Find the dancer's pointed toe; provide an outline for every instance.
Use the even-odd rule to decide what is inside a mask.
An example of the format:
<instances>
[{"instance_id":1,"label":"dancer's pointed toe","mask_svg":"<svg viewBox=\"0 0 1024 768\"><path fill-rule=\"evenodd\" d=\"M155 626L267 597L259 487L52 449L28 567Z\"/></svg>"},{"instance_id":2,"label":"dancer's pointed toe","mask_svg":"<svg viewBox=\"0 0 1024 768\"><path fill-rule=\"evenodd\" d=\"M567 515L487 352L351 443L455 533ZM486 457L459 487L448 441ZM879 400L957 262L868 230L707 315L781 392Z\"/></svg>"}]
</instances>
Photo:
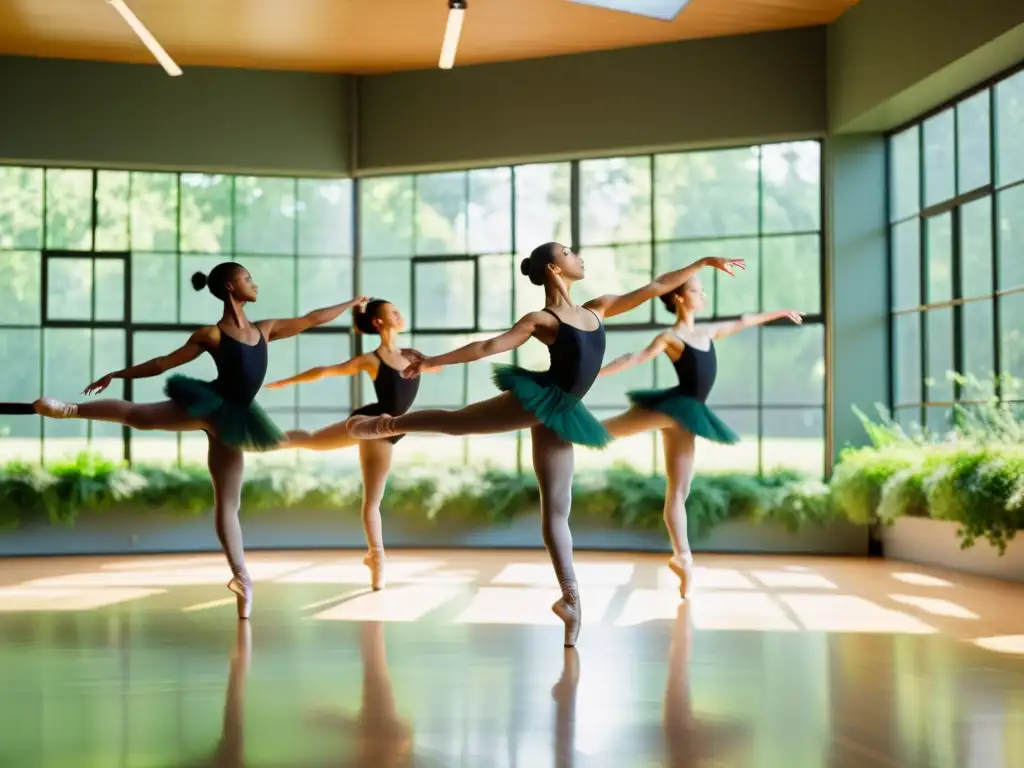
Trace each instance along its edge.
<instances>
[{"instance_id":1,"label":"dancer's pointed toe","mask_svg":"<svg viewBox=\"0 0 1024 768\"><path fill-rule=\"evenodd\" d=\"M67 403L52 397L45 396L38 399L33 402L33 409L36 414L50 418L60 419L73 418L77 416L78 408L76 404Z\"/></svg>"},{"instance_id":2,"label":"dancer's pointed toe","mask_svg":"<svg viewBox=\"0 0 1024 768\"><path fill-rule=\"evenodd\" d=\"M363 563L370 569L371 577L371 586L374 591L378 591L386 587L385 569L385 557L382 549L372 549L364 556Z\"/></svg>"},{"instance_id":3,"label":"dancer's pointed toe","mask_svg":"<svg viewBox=\"0 0 1024 768\"><path fill-rule=\"evenodd\" d=\"M251 614L253 595L253 591L251 581L246 577L236 576L227 584L227 588L236 595L236 602L237 614L239 619L249 619Z\"/></svg>"},{"instance_id":4,"label":"dancer's pointed toe","mask_svg":"<svg viewBox=\"0 0 1024 768\"><path fill-rule=\"evenodd\" d=\"M346 422L346 430L352 437L363 440L381 439L395 436L397 434L394 430L394 418L386 413L379 416L352 416Z\"/></svg>"},{"instance_id":5,"label":"dancer's pointed toe","mask_svg":"<svg viewBox=\"0 0 1024 768\"><path fill-rule=\"evenodd\" d=\"M669 559L668 564L670 569L680 579L680 597L686 599L689 597L693 579L693 559L692 554L688 553L682 555L674 555Z\"/></svg>"}]
</instances>

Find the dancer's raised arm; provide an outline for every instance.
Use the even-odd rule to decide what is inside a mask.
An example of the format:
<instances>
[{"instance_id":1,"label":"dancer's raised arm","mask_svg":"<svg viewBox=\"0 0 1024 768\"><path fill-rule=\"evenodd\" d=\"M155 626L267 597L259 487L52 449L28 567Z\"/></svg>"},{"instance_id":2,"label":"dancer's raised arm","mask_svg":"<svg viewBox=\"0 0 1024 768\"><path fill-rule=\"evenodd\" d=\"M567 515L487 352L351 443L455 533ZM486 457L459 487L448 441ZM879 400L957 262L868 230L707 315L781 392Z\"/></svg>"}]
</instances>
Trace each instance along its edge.
<instances>
[{"instance_id":1,"label":"dancer's raised arm","mask_svg":"<svg viewBox=\"0 0 1024 768\"><path fill-rule=\"evenodd\" d=\"M181 366L198 358L201 354L217 344L219 331L216 327L208 326L194 332L186 343L169 354L161 356L125 369L109 373L89 385L82 393L87 395L98 394L106 389L114 379L134 379L154 377Z\"/></svg>"},{"instance_id":2,"label":"dancer's raised arm","mask_svg":"<svg viewBox=\"0 0 1024 768\"><path fill-rule=\"evenodd\" d=\"M604 318L612 317L626 312L649 300L662 296L678 289L703 268L710 267L724 272L730 276L734 275L733 268L745 269L745 261L741 259L728 259L716 257L705 257L686 267L663 274L644 286L628 293L619 295L609 294L595 298L584 305Z\"/></svg>"},{"instance_id":3,"label":"dancer's raised arm","mask_svg":"<svg viewBox=\"0 0 1024 768\"><path fill-rule=\"evenodd\" d=\"M788 318L795 324L802 324L804 313L796 310L779 310L771 312L755 314L745 314L737 320L732 321L708 324L706 327L712 339L721 339L746 329L763 325L778 319Z\"/></svg>"},{"instance_id":4,"label":"dancer's raised arm","mask_svg":"<svg viewBox=\"0 0 1024 768\"><path fill-rule=\"evenodd\" d=\"M474 342L447 353L415 360L402 372L403 378L411 378L431 369L436 369L446 366L467 363L507 352L520 347L530 339L539 325L551 325L550 315L541 312L533 312L524 316L509 330L499 335L486 340Z\"/></svg>"},{"instance_id":5,"label":"dancer's raised arm","mask_svg":"<svg viewBox=\"0 0 1024 768\"><path fill-rule=\"evenodd\" d=\"M292 337L311 328L329 323L351 308L368 303L368 299L364 297L356 297L346 302L312 311L300 317L284 319L265 320L256 324L270 342Z\"/></svg>"},{"instance_id":6,"label":"dancer's raised arm","mask_svg":"<svg viewBox=\"0 0 1024 768\"><path fill-rule=\"evenodd\" d=\"M599 376L605 376L619 373L652 360L665 351L672 342L672 333L662 332L642 351L622 355L606 365L600 371Z\"/></svg>"},{"instance_id":7,"label":"dancer's raised arm","mask_svg":"<svg viewBox=\"0 0 1024 768\"><path fill-rule=\"evenodd\" d=\"M363 372L373 372L373 353L366 353L339 364L311 368L296 375L275 381L265 385L265 389L280 389L292 385L312 382L331 377L346 376L353 376Z\"/></svg>"}]
</instances>

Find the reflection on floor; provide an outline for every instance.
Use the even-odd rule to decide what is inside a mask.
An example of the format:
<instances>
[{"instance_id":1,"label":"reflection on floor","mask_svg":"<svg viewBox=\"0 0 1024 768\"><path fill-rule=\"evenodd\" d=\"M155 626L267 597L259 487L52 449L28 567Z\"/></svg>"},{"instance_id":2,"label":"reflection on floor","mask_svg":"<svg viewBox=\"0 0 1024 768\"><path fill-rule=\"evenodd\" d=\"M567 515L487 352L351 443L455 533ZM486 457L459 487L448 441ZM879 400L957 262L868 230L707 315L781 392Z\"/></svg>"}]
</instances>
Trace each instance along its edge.
<instances>
[{"instance_id":1,"label":"reflection on floor","mask_svg":"<svg viewBox=\"0 0 1024 768\"><path fill-rule=\"evenodd\" d=\"M4 714L0 766L104 766L455 766L742 766L799 768L1024 766L1024 587L903 564L845 559L706 556L699 558L694 598L682 605L664 559L639 555L580 555L578 564L585 623L578 651L563 650L558 620L547 610L557 590L543 552L427 552L391 554L386 591L370 593L358 553L276 553L251 556L257 590L252 621L236 622L219 556L8 560L0 577L0 705Z\"/></svg>"}]
</instances>

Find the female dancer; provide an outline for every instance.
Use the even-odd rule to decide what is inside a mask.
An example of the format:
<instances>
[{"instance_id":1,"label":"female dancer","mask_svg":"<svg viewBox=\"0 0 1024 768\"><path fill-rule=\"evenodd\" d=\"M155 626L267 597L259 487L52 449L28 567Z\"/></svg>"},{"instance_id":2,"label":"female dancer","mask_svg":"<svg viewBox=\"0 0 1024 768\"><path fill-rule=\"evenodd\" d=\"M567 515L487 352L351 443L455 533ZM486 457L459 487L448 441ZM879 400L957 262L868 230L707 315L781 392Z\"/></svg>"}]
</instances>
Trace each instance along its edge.
<instances>
[{"instance_id":1,"label":"female dancer","mask_svg":"<svg viewBox=\"0 0 1024 768\"><path fill-rule=\"evenodd\" d=\"M706 299L700 279L694 275L678 289L660 296L665 308L677 317L674 325L657 336L645 350L620 356L601 370L601 376L617 373L653 359L663 351L672 362L678 378L678 385L666 389L642 390L626 393L632 405L626 412L602 422L615 439L655 429L662 430L667 482L664 517L673 548L669 566L680 579L680 595L686 598L692 577L693 560L687 536L685 506L694 469L695 436L699 436L719 443L732 444L740 441L734 432L718 418L706 404L716 376L717 367L714 340L785 317L800 325L803 313L789 310L743 316L739 320L712 324L698 328L694 317L704 308Z\"/></svg>"},{"instance_id":2,"label":"female dancer","mask_svg":"<svg viewBox=\"0 0 1024 768\"><path fill-rule=\"evenodd\" d=\"M208 464L214 491L215 529L234 576L227 586L235 594L239 618L248 618L251 611L252 583L245 565L242 535L238 520L244 469L243 450L263 451L276 448L286 438L254 400L264 380L268 359L267 343L288 338L310 328L331 322L348 309L366 301L362 297L296 318L253 323L245 316L244 304L257 300L258 289L247 269L233 261L216 265L207 276L197 271L191 279L196 291L208 287L211 293L224 304L222 318L216 325L199 328L183 346L167 355L104 376L88 386L83 394L98 394L107 388L113 379L133 379L157 376L191 361L207 351L214 359L218 374L216 381L207 382L180 375L170 376L165 387L167 401L143 404L114 399L72 404L44 396L33 403L35 412L48 418L73 418L114 422L139 430L205 431L209 439Z\"/></svg>"},{"instance_id":3,"label":"female dancer","mask_svg":"<svg viewBox=\"0 0 1024 768\"><path fill-rule=\"evenodd\" d=\"M379 334L381 342L377 349L336 365L313 368L291 377L268 384L266 389L275 389L335 376L353 376L365 371L372 379L377 402L354 410L353 415L405 414L412 406L419 388L419 378L403 378L402 373L414 360L422 360L422 355L415 350L398 348L397 337L405 328L404 318L393 304L383 299L374 299L353 311L353 322L356 329L363 334ZM329 451L358 443L363 483L362 520L368 548L364 561L371 571L371 586L375 591L385 586L384 569L385 565L380 508L391 466L393 446L405 435L397 435L381 440L361 441L349 435L344 423L339 423L312 433L299 430L286 432L287 441L282 447L293 447L319 451ZM440 370L421 367L420 372Z\"/></svg>"},{"instance_id":4,"label":"female dancer","mask_svg":"<svg viewBox=\"0 0 1024 768\"><path fill-rule=\"evenodd\" d=\"M568 521L574 462L573 443L601 448L612 439L608 432L580 402L598 376L605 348L604 319L624 313L648 300L673 291L706 265L732 274L732 267L745 268L742 260L708 258L667 274L626 295L605 295L580 306L573 304L570 293L572 285L585 277L583 261L565 245L548 242L536 248L520 267L533 284L545 287L544 310L525 315L509 331L486 341L476 342L449 353L412 363L402 376L415 376L423 366L436 367L469 362L513 350L534 336L549 347L551 364L547 372L535 372L508 365L495 366L494 381L503 394L456 411L426 410L401 415L353 416L348 420L350 434L361 439L376 439L409 432L432 432L452 435L491 434L531 428L534 467L540 487L543 537L563 595L551 608L565 623L565 646L574 646L580 629L581 613Z\"/></svg>"}]
</instances>

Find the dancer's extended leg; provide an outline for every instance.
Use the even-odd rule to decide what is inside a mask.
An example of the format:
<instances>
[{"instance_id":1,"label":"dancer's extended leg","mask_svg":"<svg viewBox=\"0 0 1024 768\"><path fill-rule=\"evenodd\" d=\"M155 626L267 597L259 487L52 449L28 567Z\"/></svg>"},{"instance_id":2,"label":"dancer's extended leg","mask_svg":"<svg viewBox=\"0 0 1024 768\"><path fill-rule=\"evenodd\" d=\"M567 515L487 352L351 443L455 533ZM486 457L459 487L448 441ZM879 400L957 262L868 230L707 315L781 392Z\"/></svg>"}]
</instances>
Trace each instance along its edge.
<instances>
[{"instance_id":1,"label":"dancer's extended leg","mask_svg":"<svg viewBox=\"0 0 1024 768\"><path fill-rule=\"evenodd\" d=\"M349 435L344 421L313 432L302 430L290 430L285 432L287 440L280 445L278 449L297 448L319 451L330 451L347 447L356 444L359 440Z\"/></svg>"},{"instance_id":2,"label":"dancer's extended leg","mask_svg":"<svg viewBox=\"0 0 1024 768\"><path fill-rule=\"evenodd\" d=\"M603 425L613 437L617 439L641 433L669 427L675 423L670 417L659 412L635 407L632 407L623 413L602 421Z\"/></svg>"},{"instance_id":3,"label":"dancer's extended leg","mask_svg":"<svg viewBox=\"0 0 1024 768\"><path fill-rule=\"evenodd\" d=\"M215 529L223 550L228 560L233 576L227 587L235 593L239 618L249 619L252 602L252 584L245 562L242 533L238 517L240 507L244 470L244 458L241 452L224 444L212 436L209 439L208 464L214 491Z\"/></svg>"},{"instance_id":4,"label":"dancer's extended leg","mask_svg":"<svg viewBox=\"0 0 1024 768\"><path fill-rule=\"evenodd\" d=\"M73 418L117 423L140 430L185 431L194 431L203 430L206 426L205 422L191 418L183 407L170 400L154 403L135 403L117 399L96 400L77 404L67 403L48 397L44 397L34 402L35 412L43 416L54 418Z\"/></svg>"},{"instance_id":5,"label":"dancer's extended leg","mask_svg":"<svg viewBox=\"0 0 1024 768\"><path fill-rule=\"evenodd\" d=\"M412 432L425 432L457 436L511 432L538 424L538 419L521 405L511 393L504 393L496 397L470 405L458 410L424 410L407 413L397 417L388 415L376 416L354 416L347 422L350 435L359 439L374 439Z\"/></svg>"},{"instance_id":6,"label":"dancer's extended leg","mask_svg":"<svg viewBox=\"0 0 1024 768\"><path fill-rule=\"evenodd\" d=\"M380 505L383 498L392 461L393 445L384 439L376 441L360 441L359 451L363 485L363 497L361 511L363 527L369 551L364 559L371 572L371 586L375 591L385 587L385 562Z\"/></svg>"},{"instance_id":7,"label":"dancer's extended leg","mask_svg":"<svg viewBox=\"0 0 1024 768\"><path fill-rule=\"evenodd\" d=\"M693 559L688 540L685 504L689 493L694 470L695 448L695 436L689 431L674 425L662 430L667 484L664 511L664 518L673 549L673 555L669 562L670 567L680 579L680 597L687 597L692 579Z\"/></svg>"},{"instance_id":8,"label":"dancer's extended leg","mask_svg":"<svg viewBox=\"0 0 1024 768\"><path fill-rule=\"evenodd\" d=\"M542 425L535 425L531 431L533 462L540 493L543 539L561 588L562 596L551 608L565 623L565 647L575 646L581 623L581 608L577 581L573 561L572 540L569 524L571 501L571 489L574 471L574 452L572 444L561 439L550 429Z\"/></svg>"}]
</instances>

